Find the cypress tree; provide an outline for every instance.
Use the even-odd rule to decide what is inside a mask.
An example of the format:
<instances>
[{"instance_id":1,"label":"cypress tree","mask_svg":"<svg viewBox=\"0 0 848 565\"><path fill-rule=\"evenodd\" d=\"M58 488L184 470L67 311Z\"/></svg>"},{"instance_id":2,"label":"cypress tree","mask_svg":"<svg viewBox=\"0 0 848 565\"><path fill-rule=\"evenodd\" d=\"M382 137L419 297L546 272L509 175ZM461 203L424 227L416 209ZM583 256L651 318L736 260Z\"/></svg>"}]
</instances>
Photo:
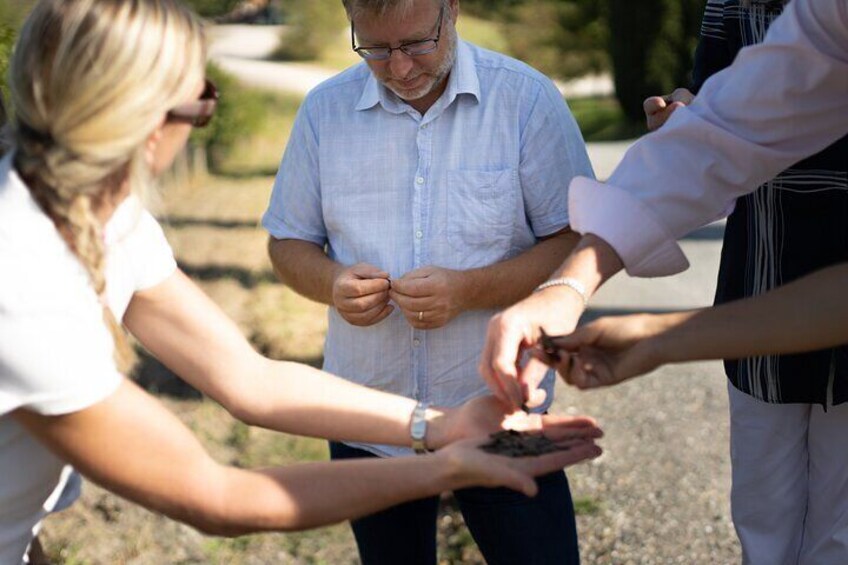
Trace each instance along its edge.
<instances>
[{"instance_id":1,"label":"cypress tree","mask_svg":"<svg viewBox=\"0 0 848 565\"><path fill-rule=\"evenodd\" d=\"M688 86L692 62L692 56L700 25L700 16L705 4L704 0L609 0L610 57L612 62L616 95L625 113L633 121L644 121L642 101L649 96L668 93L678 86Z\"/></svg>"}]
</instances>

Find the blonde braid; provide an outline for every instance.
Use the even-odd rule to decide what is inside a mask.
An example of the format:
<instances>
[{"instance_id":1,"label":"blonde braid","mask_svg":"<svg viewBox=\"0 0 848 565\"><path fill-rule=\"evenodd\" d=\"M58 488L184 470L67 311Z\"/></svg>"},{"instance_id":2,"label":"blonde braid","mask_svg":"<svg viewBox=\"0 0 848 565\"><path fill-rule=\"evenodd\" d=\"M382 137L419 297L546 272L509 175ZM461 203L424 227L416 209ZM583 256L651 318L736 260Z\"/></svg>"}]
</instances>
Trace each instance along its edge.
<instances>
[{"instance_id":1,"label":"blonde braid","mask_svg":"<svg viewBox=\"0 0 848 565\"><path fill-rule=\"evenodd\" d=\"M60 147L40 152L41 158L22 151L16 154L17 167L43 211L49 216L61 235L87 272L103 309L103 319L114 341L114 358L119 371L130 372L137 358L125 332L109 306L106 297L106 251L104 239L104 227L94 211L94 202L97 192L91 189L93 195L62 182L52 172L54 166L65 161ZM33 167L39 167L38 176L33 175ZM48 178L52 179L51 184L45 184Z\"/></svg>"}]
</instances>

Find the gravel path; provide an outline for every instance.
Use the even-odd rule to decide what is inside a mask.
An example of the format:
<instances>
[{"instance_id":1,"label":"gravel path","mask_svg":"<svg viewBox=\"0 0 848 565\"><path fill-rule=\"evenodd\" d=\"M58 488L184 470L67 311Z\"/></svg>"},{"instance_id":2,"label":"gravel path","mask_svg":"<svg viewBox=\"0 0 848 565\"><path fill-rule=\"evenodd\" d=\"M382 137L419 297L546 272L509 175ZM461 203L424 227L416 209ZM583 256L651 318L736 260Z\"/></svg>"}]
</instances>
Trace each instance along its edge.
<instances>
[{"instance_id":1,"label":"gravel path","mask_svg":"<svg viewBox=\"0 0 848 565\"><path fill-rule=\"evenodd\" d=\"M578 518L582 555L586 563L644 564L665 563L739 563L740 555L730 519L728 495L730 488L726 384L720 362L668 366L651 375L609 389L581 392L563 385L558 387L555 410L595 415L606 430L605 453L598 461L568 471L577 505L585 510ZM587 316L700 306L709 302L714 291L722 228L719 223L698 231L682 243L693 266L682 275L661 279L629 279L623 274L613 279L598 293Z\"/></svg>"}]
</instances>

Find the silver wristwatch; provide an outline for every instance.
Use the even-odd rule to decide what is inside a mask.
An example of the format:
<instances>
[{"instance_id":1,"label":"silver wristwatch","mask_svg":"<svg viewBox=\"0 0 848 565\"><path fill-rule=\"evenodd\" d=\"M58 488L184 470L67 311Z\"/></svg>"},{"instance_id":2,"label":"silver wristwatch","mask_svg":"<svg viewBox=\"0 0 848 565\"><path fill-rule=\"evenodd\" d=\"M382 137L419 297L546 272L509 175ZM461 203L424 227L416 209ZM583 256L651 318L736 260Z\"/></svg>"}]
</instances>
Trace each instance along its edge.
<instances>
[{"instance_id":1,"label":"silver wristwatch","mask_svg":"<svg viewBox=\"0 0 848 565\"><path fill-rule=\"evenodd\" d=\"M412 447L417 454L422 454L428 451L425 443L427 427L426 411L431 403L423 401L418 401L412 413L410 423L410 429L411 443Z\"/></svg>"}]
</instances>

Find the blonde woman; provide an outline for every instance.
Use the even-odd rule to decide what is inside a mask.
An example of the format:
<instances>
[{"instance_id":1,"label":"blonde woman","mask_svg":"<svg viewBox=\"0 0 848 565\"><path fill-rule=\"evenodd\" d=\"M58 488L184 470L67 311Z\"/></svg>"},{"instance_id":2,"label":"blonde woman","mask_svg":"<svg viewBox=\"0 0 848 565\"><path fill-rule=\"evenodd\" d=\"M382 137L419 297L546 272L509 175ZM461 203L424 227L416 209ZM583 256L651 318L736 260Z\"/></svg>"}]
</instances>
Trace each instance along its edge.
<instances>
[{"instance_id":1,"label":"blonde woman","mask_svg":"<svg viewBox=\"0 0 848 565\"><path fill-rule=\"evenodd\" d=\"M0 563L27 562L27 549L45 514L55 507L70 475L68 464L113 492L212 534L235 535L252 531L301 529L358 517L402 501L470 485L505 485L532 495L537 488L531 477L600 454L592 440L600 433L590 420L511 414L490 397L454 410L415 410L415 401L357 387L301 364L269 361L255 353L232 322L178 269L160 228L135 197L155 174L166 168L186 141L193 125L200 127L212 117L217 92L203 77L205 57L201 27L193 15L175 0L40 0L25 23L10 66L13 146L0 165L0 399ZM132 355L121 321L144 346L182 377L249 424L307 435L437 448L462 437L481 436L506 424L542 431L571 450L520 460L485 454L473 438L417 458L308 464L254 471L225 467L212 460L188 430L158 402L122 375Z\"/></svg>"}]
</instances>

